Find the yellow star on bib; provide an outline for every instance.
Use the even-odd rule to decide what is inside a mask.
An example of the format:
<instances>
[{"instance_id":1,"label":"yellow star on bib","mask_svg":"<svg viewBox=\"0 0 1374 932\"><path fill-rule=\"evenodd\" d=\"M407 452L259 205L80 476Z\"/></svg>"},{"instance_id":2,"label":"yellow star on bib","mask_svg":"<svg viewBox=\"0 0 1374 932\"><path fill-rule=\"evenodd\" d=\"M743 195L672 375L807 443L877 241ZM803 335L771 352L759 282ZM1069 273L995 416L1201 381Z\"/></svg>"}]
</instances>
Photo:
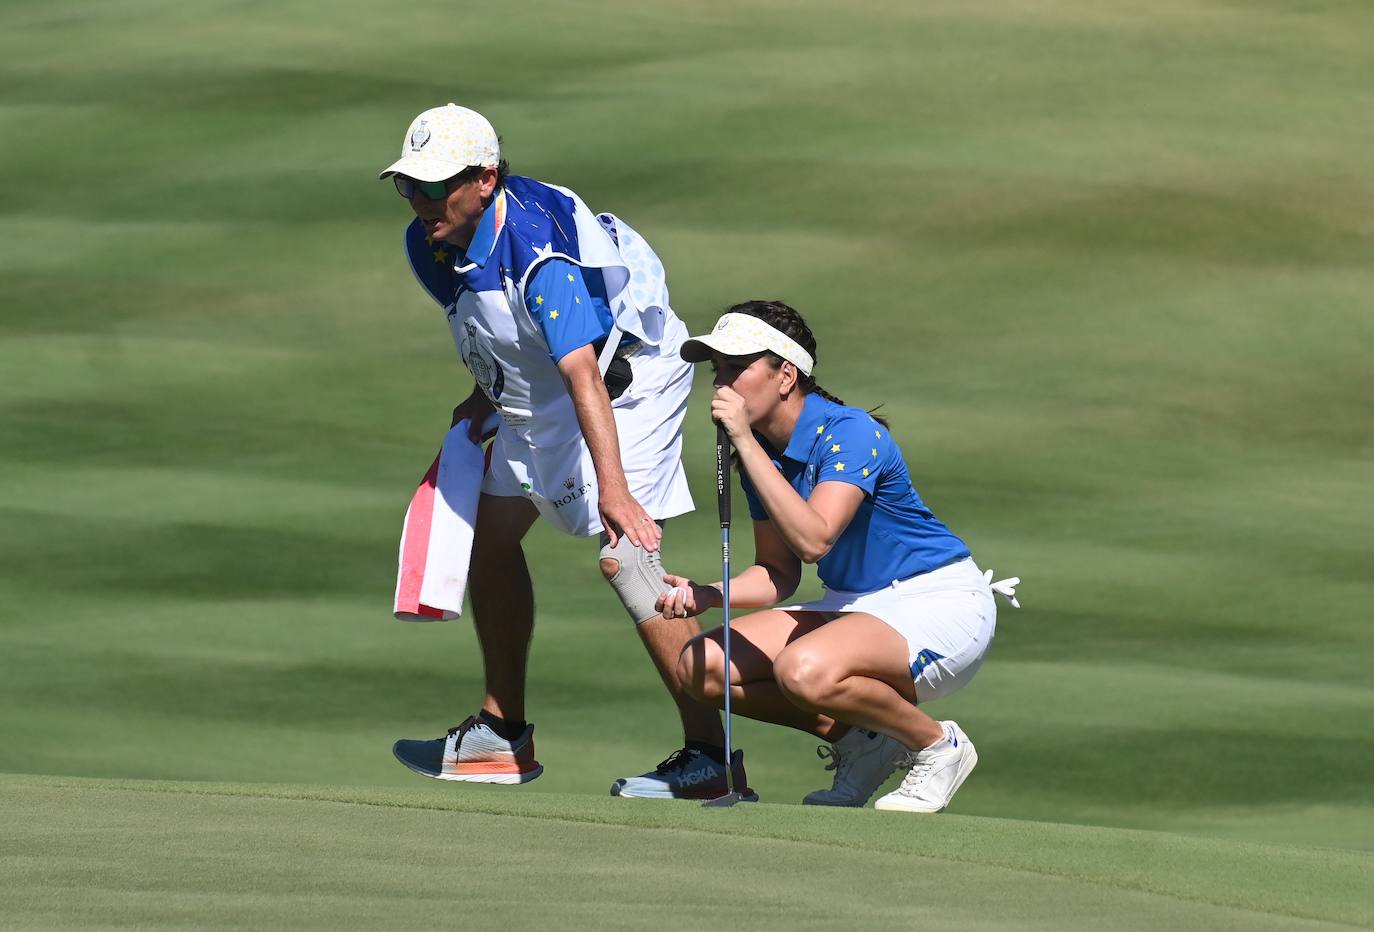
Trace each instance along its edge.
<instances>
[{"instance_id":1,"label":"yellow star on bib","mask_svg":"<svg viewBox=\"0 0 1374 932\"><path fill-rule=\"evenodd\" d=\"M862 471L862 475L865 477L869 476L870 471L869 469L865 467Z\"/></svg>"},{"instance_id":2,"label":"yellow star on bib","mask_svg":"<svg viewBox=\"0 0 1374 932\"><path fill-rule=\"evenodd\" d=\"M823 433L825 429L823 425L819 426L818 427L816 433L819 435Z\"/></svg>"},{"instance_id":3,"label":"yellow star on bib","mask_svg":"<svg viewBox=\"0 0 1374 932\"><path fill-rule=\"evenodd\" d=\"M872 448L871 452L872 456L876 458L878 456L878 452L876 448Z\"/></svg>"},{"instance_id":4,"label":"yellow star on bib","mask_svg":"<svg viewBox=\"0 0 1374 932\"><path fill-rule=\"evenodd\" d=\"M544 302L542 295L536 295L535 301L537 305L542 305Z\"/></svg>"},{"instance_id":5,"label":"yellow star on bib","mask_svg":"<svg viewBox=\"0 0 1374 932\"><path fill-rule=\"evenodd\" d=\"M842 462L835 464L835 471L845 471L845 464Z\"/></svg>"},{"instance_id":6,"label":"yellow star on bib","mask_svg":"<svg viewBox=\"0 0 1374 932\"><path fill-rule=\"evenodd\" d=\"M556 309L551 311L549 315L550 319L555 320L559 317L559 313Z\"/></svg>"},{"instance_id":7,"label":"yellow star on bib","mask_svg":"<svg viewBox=\"0 0 1374 932\"><path fill-rule=\"evenodd\" d=\"M441 248L434 251L434 258L436 262L441 262L445 261L448 255L444 249Z\"/></svg>"},{"instance_id":8,"label":"yellow star on bib","mask_svg":"<svg viewBox=\"0 0 1374 932\"><path fill-rule=\"evenodd\" d=\"M573 282L575 280L573 275L570 273L566 275L569 282Z\"/></svg>"},{"instance_id":9,"label":"yellow star on bib","mask_svg":"<svg viewBox=\"0 0 1374 932\"><path fill-rule=\"evenodd\" d=\"M836 443L831 445L831 452L840 452L841 448L841 445Z\"/></svg>"}]
</instances>

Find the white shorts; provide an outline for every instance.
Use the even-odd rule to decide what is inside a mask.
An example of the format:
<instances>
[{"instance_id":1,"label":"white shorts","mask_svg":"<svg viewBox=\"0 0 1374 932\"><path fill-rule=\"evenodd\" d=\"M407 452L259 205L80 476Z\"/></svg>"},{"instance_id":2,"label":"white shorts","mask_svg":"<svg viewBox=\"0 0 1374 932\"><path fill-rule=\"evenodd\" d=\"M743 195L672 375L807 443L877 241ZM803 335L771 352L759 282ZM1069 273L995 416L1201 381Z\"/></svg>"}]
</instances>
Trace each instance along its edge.
<instances>
[{"instance_id":1,"label":"white shorts","mask_svg":"<svg viewBox=\"0 0 1374 932\"><path fill-rule=\"evenodd\" d=\"M692 367L680 360L645 354L629 358L635 377L630 389L613 403L623 469L632 495L652 518L660 521L692 511L694 507L682 462L682 427L692 380ZM491 465L482 485L482 494L506 497L526 497L556 526L573 536L596 536L603 530L599 515L596 474L588 448L580 433L569 441L545 447L532 447L508 424L502 423L493 442Z\"/></svg>"},{"instance_id":2,"label":"white shorts","mask_svg":"<svg viewBox=\"0 0 1374 932\"><path fill-rule=\"evenodd\" d=\"M965 685L979 669L995 633L997 611L991 588L971 557L924 574L899 581L874 592L860 593L826 589L822 599L782 608L791 611L811 611L837 615L850 612L873 614L901 634L907 640L909 665L920 703L945 697Z\"/></svg>"}]
</instances>

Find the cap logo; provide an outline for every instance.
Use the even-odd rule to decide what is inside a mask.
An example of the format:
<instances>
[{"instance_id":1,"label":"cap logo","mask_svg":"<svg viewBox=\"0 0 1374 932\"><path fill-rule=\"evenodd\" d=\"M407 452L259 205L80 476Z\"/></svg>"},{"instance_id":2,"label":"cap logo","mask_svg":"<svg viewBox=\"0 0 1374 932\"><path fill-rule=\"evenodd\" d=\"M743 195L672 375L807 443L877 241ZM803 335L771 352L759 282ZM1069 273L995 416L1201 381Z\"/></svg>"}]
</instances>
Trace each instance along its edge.
<instances>
[{"instance_id":1,"label":"cap logo","mask_svg":"<svg viewBox=\"0 0 1374 932\"><path fill-rule=\"evenodd\" d=\"M427 126L427 121L422 120L412 133L410 139L410 146L412 151L418 151L424 147L431 138L431 134Z\"/></svg>"}]
</instances>

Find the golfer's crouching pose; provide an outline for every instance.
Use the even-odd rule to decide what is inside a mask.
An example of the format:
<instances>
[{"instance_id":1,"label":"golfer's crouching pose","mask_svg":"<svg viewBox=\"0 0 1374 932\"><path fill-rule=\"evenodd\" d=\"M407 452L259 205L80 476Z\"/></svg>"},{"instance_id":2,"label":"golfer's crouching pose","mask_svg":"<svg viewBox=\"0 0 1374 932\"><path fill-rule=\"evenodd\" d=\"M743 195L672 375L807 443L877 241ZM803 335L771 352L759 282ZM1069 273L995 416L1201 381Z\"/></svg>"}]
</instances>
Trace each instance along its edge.
<instances>
[{"instance_id":1,"label":"golfer's crouching pose","mask_svg":"<svg viewBox=\"0 0 1374 932\"><path fill-rule=\"evenodd\" d=\"M916 706L957 691L974 676L991 644L996 620L993 587L1014 601L1014 579L994 584L973 564L968 547L931 513L914 488L901 452L883 422L826 394L811 376L817 351L814 336L797 311L779 302L752 301L730 308L710 334L686 341L680 352L688 362L710 361L715 372L712 418L724 426L737 452L741 481L754 523L755 563L730 581L731 608L769 607L789 597L798 586L802 562L815 563L826 594L819 601L756 612L733 623L730 686L733 709L751 718L797 728L827 740L835 774L832 789L812 792L803 801L814 805L863 806L898 766L909 770L898 788L877 800L877 809L934 812L944 808L978 761L974 746L955 722L935 720ZM723 704L725 676L720 628L694 638L682 652L677 670L686 690L707 703ZM673 589L657 602L664 617L687 617L721 605L721 589L669 575Z\"/></svg>"}]
</instances>

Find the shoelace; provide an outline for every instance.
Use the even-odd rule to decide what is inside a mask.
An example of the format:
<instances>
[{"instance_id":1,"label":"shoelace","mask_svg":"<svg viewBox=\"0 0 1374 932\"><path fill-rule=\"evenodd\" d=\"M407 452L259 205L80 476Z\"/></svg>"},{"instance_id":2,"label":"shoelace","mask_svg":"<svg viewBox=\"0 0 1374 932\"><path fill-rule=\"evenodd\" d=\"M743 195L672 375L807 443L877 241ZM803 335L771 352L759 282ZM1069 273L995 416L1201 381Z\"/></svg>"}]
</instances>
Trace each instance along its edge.
<instances>
[{"instance_id":1,"label":"shoelace","mask_svg":"<svg viewBox=\"0 0 1374 932\"><path fill-rule=\"evenodd\" d=\"M831 761L823 767L825 771L834 771L841 765L843 758L831 745L821 745L816 748L817 756L822 760L827 760Z\"/></svg>"},{"instance_id":2,"label":"shoelace","mask_svg":"<svg viewBox=\"0 0 1374 932\"><path fill-rule=\"evenodd\" d=\"M933 762L927 759L923 759L919 753L909 753L900 766L910 767L909 771L896 792L912 797L918 795L930 778L933 768Z\"/></svg>"},{"instance_id":3,"label":"shoelace","mask_svg":"<svg viewBox=\"0 0 1374 932\"><path fill-rule=\"evenodd\" d=\"M845 780L856 755L844 755L832 746L822 745L817 747L817 756L823 760L828 759L832 761L824 767L825 771L836 771L833 784L837 787Z\"/></svg>"},{"instance_id":4,"label":"shoelace","mask_svg":"<svg viewBox=\"0 0 1374 932\"><path fill-rule=\"evenodd\" d=\"M452 727L447 731L447 736L459 735L458 742L455 742L455 746L461 744L463 736L470 730L478 724L478 716L470 716L459 725Z\"/></svg>"},{"instance_id":5,"label":"shoelace","mask_svg":"<svg viewBox=\"0 0 1374 932\"><path fill-rule=\"evenodd\" d=\"M701 752L691 749L683 748L676 751L656 766L655 772L661 775L666 774L675 769L685 766Z\"/></svg>"},{"instance_id":6,"label":"shoelace","mask_svg":"<svg viewBox=\"0 0 1374 932\"><path fill-rule=\"evenodd\" d=\"M993 591L1004 596L1012 606L1017 608L1021 607L1015 596L1015 590L1021 581L1019 577L1010 577L1003 580L993 581L993 570L987 569L983 575L985 580Z\"/></svg>"}]
</instances>

